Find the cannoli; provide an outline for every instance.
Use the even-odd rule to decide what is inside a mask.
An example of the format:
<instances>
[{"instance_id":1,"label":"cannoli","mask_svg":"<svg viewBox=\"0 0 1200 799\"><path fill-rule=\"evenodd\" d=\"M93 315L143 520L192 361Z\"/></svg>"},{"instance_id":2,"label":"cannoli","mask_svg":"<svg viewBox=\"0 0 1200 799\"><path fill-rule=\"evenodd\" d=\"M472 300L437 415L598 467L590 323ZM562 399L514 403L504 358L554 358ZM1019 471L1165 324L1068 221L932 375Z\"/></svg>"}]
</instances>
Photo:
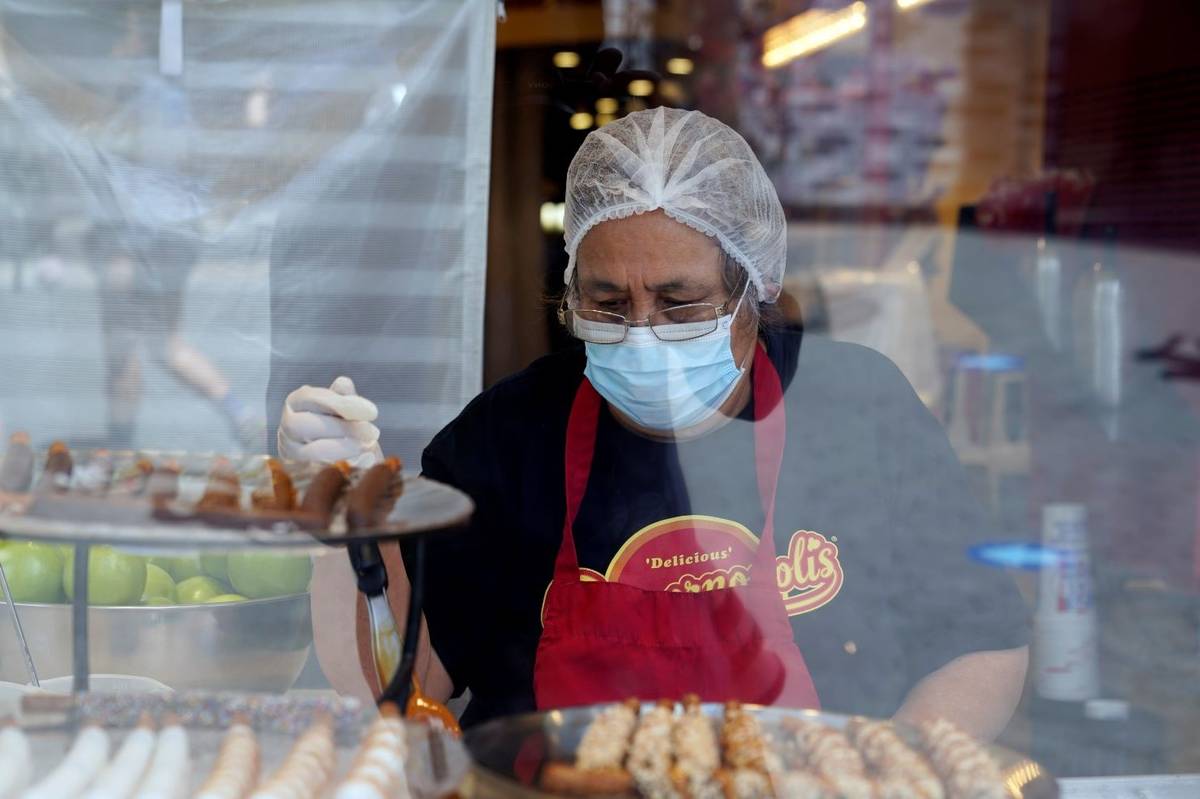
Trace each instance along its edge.
<instances>
[{"instance_id":1,"label":"cannoli","mask_svg":"<svg viewBox=\"0 0 1200 799\"><path fill-rule=\"evenodd\" d=\"M174 501L178 494L180 474L182 470L176 461L168 461L155 467L149 476L144 492L155 502L167 502Z\"/></svg>"},{"instance_id":2,"label":"cannoli","mask_svg":"<svg viewBox=\"0 0 1200 799\"><path fill-rule=\"evenodd\" d=\"M44 469L38 484L38 489L42 491L65 492L69 490L73 468L73 461L69 450L65 444L60 441L53 442L49 449Z\"/></svg>"},{"instance_id":3,"label":"cannoli","mask_svg":"<svg viewBox=\"0 0 1200 799\"><path fill-rule=\"evenodd\" d=\"M347 494L347 525L350 530L369 530L377 526L390 510L393 484L402 467L401 461L397 458L391 457L367 470Z\"/></svg>"},{"instance_id":4,"label":"cannoli","mask_svg":"<svg viewBox=\"0 0 1200 799\"><path fill-rule=\"evenodd\" d=\"M624 763L629 750L630 740L637 724L639 705L637 700L631 699L619 704L611 706L602 711L585 731L576 753L576 767L583 769L621 767Z\"/></svg>"},{"instance_id":5,"label":"cannoli","mask_svg":"<svg viewBox=\"0 0 1200 799\"><path fill-rule=\"evenodd\" d=\"M984 747L949 721L941 719L923 724L919 727L922 746L937 773L943 781L948 799L1005 799L1008 795L1001 772Z\"/></svg>"},{"instance_id":6,"label":"cannoli","mask_svg":"<svg viewBox=\"0 0 1200 799\"><path fill-rule=\"evenodd\" d=\"M618 796L630 794L635 786L631 775L626 769L618 767L610 767L591 769L581 769L570 763L547 763L542 772L540 780L541 786L545 791L558 794L583 797L596 796Z\"/></svg>"},{"instance_id":7,"label":"cannoli","mask_svg":"<svg viewBox=\"0 0 1200 799\"><path fill-rule=\"evenodd\" d=\"M110 496L125 497L139 497L145 494L150 477L154 470L154 464L147 458L139 458L131 464L118 470L115 476L113 485L109 492Z\"/></svg>"},{"instance_id":8,"label":"cannoli","mask_svg":"<svg viewBox=\"0 0 1200 799\"><path fill-rule=\"evenodd\" d=\"M811 772L794 770L789 770L776 775L773 781L773 789L777 799L842 799L842 797L831 789L826 781Z\"/></svg>"},{"instance_id":9,"label":"cannoli","mask_svg":"<svg viewBox=\"0 0 1200 799\"><path fill-rule=\"evenodd\" d=\"M27 492L31 485L35 458L28 434L24 432L16 432L11 437L0 468L0 491L16 493Z\"/></svg>"},{"instance_id":10,"label":"cannoli","mask_svg":"<svg viewBox=\"0 0 1200 799\"><path fill-rule=\"evenodd\" d=\"M334 799L408 799L408 794L405 766L407 751L404 724L395 705L386 703L380 707L381 715L370 727L345 778L335 792Z\"/></svg>"},{"instance_id":11,"label":"cannoli","mask_svg":"<svg viewBox=\"0 0 1200 799\"><path fill-rule=\"evenodd\" d=\"M674 702L663 700L650 710L642 714L630 744L627 767L633 778L640 795L648 799L674 799L679 796L671 778L671 772L674 762L672 731L674 724Z\"/></svg>"},{"instance_id":12,"label":"cannoli","mask_svg":"<svg viewBox=\"0 0 1200 799\"><path fill-rule=\"evenodd\" d=\"M84 795L85 799L127 799L131 796L146 772L155 750L155 729L149 714L143 714L137 727L128 734L112 759L98 776Z\"/></svg>"},{"instance_id":13,"label":"cannoli","mask_svg":"<svg viewBox=\"0 0 1200 799\"><path fill-rule=\"evenodd\" d=\"M237 714L224 737L216 759L207 777L197 793L195 799L245 799L257 783L260 769L260 751L257 739L245 715Z\"/></svg>"},{"instance_id":14,"label":"cannoli","mask_svg":"<svg viewBox=\"0 0 1200 799\"><path fill-rule=\"evenodd\" d=\"M63 799L77 796L88 787L106 765L109 753L109 737L102 728L95 724L88 724L80 730L67 753L54 770L22 795L22 799Z\"/></svg>"},{"instance_id":15,"label":"cannoli","mask_svg":"<svg viewBox=\"0 0 1200 799\"><path fill-rule=\"evenodd\" d=\"M605 708L585 730L577 750L574 764L552 763L546 765L541 774L541 785L546 791L579 796L628 794L634 787L633 777L624 767L638 718L639 702L635 699Z\"/></svg>"},{"instance_id":16,"label":"cannoli","mask_svg":"<svg viewBox=\"0 0 1200 799\"><path fill-rule=\"evenodd\" d=\"M720 749L712 721L702 713L699 699L695 694L685 696L683 700L684 711L675 722L672 733L675 762L671 772L673 783L677 792L686 799L720 799L721 787L714 777L720 765Z\"/></svg>"},{"instance_id":17,"label":"cannoli","mask_svg":"<svg viewBox=\"0 0 1200 799\"><path fill-rule=\"evenodd\" d=\"M252 496L252 504L255 509L264 510L291 511L296 505L296 493L291 479L283 465L277 459L271 458L266 461L267 480L264 485L255 491Z\"/></svg>"},{"instance_id":18,"label":"cannoli","mask_svg":"<svg viewBox=\"0 0 1200 799\"><path fill-rule=\"evenodd\" d=\"M849 738L859 750L864 761L878 781L878 792L880 799L945 799L942 784L924 756L913 749L901 738L891 723L860 718L854 718L847 723L846 731Z\"/></svg>"},{"instance_id":19,"label":"cannoli","mask_svg":"<svg viewBox=\"0 0 1200 799\"><path fill-rule=\"evenodd\" d=\"M156 742L151 762L135 794L135 799L182 799L187 795L191 772L191 759L188 735L177 716L168 715L164 720Z\"/></svg>"},{"instance_id":20,"label":"cannoli","mask_svg":"<svg viewBox=\"0 0 1200 799\"><path fill-rule=\"evenodd\" d=\"M783 724L784 737L781 749L788 768L793 770L802 769L811 773L827 784L830 794L841 799L873 799L876 792L875 783L870 777L862 757L842 732L817 721L804 719L788 719Z\"/></svg>"},{"instance_id":21,"label":"cannoli","mask_svg":"<svg viewBox=\"0 0 1200 799\"><path fill-rule=\"evenodd\" d=\"M11 722L6 722L0 728L0 799L15 799L29 786L33 773L33 756L29 740L23 731Z\"/></svg>"},{"instance_id":22,"label":"cannoli","mask_svg":"<svg viewBox=\"0 0 1200 799\"><path fill-rule=\"evenodd\" d=\"M310 515L321 528L328 528L335 506L348 483L350 467L346 461L339 461L320 470L312 479L300 504L301 512Z\"/></svg>"},{"instance_id":23,"label":"cannoli","mask_svg":"<svg viewBox=\"0 0 1200 799\"><path fill-rule=\"evenodd\" d=\"M723 788L726 799L765 799L773 796L771 774L781 771L780 765L771 750L765 734L756 718L744 710L738 702L727 703L721 734L721 741L724 754L724 768L718 772L717 777Z\"/></svg>"},{"instance_id":24,"label":"cannoli","mask_svg":"<svg viewBox=\"0 0 1200 799\"><path fill-rule=\"evenodd\" d=\"M336 763L336 751L332 726L328 718L321 718L314 722L295 743L283 762L270 778L254 791L251 799L312 799L322 795L332 778Z\"/></svg>"},{"instance_id":25,"label":"cannoli","mask_svg":"<svg viewBox=\"0 0 1200 799\"><path fill-rule=\"evenodd\" d=\"M237 510L240 506L241 485L232 464L226 458L217 458L212 465L205 490L195 508L197 512Z\"/></svg>"}]
</instances>

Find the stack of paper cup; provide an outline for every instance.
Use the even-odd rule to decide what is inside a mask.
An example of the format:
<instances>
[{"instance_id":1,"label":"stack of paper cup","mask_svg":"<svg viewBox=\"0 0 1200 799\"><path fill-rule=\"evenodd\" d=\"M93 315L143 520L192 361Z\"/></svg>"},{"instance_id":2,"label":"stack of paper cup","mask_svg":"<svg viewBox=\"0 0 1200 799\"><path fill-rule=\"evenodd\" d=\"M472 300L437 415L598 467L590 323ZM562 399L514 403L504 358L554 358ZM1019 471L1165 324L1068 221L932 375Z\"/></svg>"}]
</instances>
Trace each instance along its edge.
<instances>
[{"instance_id":1,"label":"stack of paper cup","mask_svg":"<svg viewBox=\"0 0 1200 799\"><path fill-rule=\"evenodd\" d=\"M1097 697L1100 691L1099 680L1096 613L1094 607L1085 506L1062 503L1043 507L1043 546L1056 556L1041 571L1039 598L1034 627L1034 651L1035 685L1038 694L1044 698L1062 701L1082 701Z\"/></svg>"}]
</instances>

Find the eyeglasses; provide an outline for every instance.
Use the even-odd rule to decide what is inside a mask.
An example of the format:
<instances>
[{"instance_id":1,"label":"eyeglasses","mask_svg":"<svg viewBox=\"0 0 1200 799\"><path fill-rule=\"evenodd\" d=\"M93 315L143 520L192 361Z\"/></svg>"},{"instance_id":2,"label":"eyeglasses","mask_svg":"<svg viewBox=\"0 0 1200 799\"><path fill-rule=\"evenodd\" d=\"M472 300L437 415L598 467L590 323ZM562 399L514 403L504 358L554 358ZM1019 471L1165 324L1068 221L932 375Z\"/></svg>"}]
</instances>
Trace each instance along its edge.
<instances>
[{"instance_id":1,"label":"eyeglasses","mask_svg":"<svg viewBox=\"0 0 1200 799\"><path fill-rule=\"evenodd\" d=\"M735 298L743 294L748 284L747 280L740 293L737 288L724 304L694 303L667 308L656 311L643 320L630 320L623 315L594 309L567 309L565 296L557 312L558 320L571 335L586 342L601 344L616 344L625 340L629 327L648 326L658 339L667 342L677 342L698 338L716 330L720 318L731 313L729 306Z\"/></svg>"}]
</instances>

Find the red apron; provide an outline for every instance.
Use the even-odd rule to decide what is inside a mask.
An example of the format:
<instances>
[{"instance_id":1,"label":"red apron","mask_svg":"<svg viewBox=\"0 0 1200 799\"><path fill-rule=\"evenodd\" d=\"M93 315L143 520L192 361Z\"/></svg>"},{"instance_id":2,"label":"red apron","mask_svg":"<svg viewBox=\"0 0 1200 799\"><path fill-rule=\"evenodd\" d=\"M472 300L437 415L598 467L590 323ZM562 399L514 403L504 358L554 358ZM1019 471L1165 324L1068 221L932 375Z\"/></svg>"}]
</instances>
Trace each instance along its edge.
<instances>
[{"instance_id":1,"label":"red apron","mask_svg":"<svg viewBox=\"0 0 1200 799\"><path fill-rule=\"evenodd\" d=\"M623 584L581 581L572 527L588 482L602 399L585 377L576 394L568 423L565 456L566 512L562 541L544 604L543 628L534 668L534 689L539 710L620 700L630 697L659 700L696 692L704 701L730 701L812 708L819 707L818 696L794 637L775 579L774 504L785 439L786 423L779 376L760 343L753 363L756 469L765 522L747 585L698 593L655 591Z\"/></svg>"}]
</instances>

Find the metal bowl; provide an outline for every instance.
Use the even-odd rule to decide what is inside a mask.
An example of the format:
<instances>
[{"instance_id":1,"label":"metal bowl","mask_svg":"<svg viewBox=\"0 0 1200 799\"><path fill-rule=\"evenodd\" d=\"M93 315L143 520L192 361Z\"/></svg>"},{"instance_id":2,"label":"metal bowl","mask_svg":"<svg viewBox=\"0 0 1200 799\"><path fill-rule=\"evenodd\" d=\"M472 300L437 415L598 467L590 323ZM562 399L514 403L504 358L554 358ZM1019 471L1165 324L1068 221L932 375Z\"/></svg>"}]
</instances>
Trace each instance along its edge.
<instances>
[{"instance_id":1,"label":"metal bowl","mask_svg":"<svg viewBox=\"0 0 1200 799\"><path fill-rule=\"evenodd\" d=\"M289 689L305 664L313 640L309 595L304 593L273 598L229 603L169 606L93 606L88 609L90 669L93 673L124 674L151 677L177 690L192 689L279 692ZM71 605L18 603L17 609L40 679L71 673ZM12 627L9 607L0 601L0 680L23 683L28 681L24 661Z\"/></svg>"}]
</instances>

